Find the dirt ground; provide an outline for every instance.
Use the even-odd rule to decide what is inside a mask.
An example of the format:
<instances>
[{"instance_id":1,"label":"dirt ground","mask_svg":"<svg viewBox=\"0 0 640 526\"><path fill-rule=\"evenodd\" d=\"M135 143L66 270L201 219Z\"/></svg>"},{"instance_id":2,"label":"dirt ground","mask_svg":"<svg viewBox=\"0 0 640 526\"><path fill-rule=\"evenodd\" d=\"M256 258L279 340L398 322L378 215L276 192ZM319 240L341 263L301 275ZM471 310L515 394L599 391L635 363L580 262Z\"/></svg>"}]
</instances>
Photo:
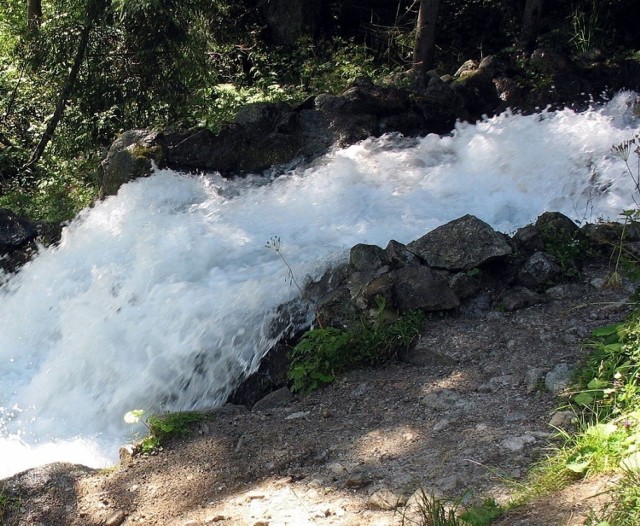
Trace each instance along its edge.
<instances>
[{"instance_id":1,"label":"dirt ground","mask_svg":"<svg viewBox=\"0 0 640 526\"><path fill-rule=\"evenodd\" d=\"M257 412L233 405L216 410L207 420L196 425L192 437L169 444L154 456L137 456L128 464L101 473L59 464L13 477L5 489L5 495L20 486L19 511L5 518L5 524L89 526L148 525L187 526L218 524L225 526L331 526L335 525L386 526L417 523L412 513L417 489L469 503L491 497L502 503L509 498L533 461L544 455L552 443L553 428L549 424L570 371L587 353L583 343L593 328L622 319L631 309L626 301L631 289L601 289L605 269L589 269L579 282L559 286L547 292L547 303L509 313L486 309L482 297L456 315L433 316L407 362L393 362L382 368L354 371L317 393ZM603 478L578 484L501 519L500 526L525 526L580 525L592 507L597 507L610 481Z\"/></svg>"}]
</instances>

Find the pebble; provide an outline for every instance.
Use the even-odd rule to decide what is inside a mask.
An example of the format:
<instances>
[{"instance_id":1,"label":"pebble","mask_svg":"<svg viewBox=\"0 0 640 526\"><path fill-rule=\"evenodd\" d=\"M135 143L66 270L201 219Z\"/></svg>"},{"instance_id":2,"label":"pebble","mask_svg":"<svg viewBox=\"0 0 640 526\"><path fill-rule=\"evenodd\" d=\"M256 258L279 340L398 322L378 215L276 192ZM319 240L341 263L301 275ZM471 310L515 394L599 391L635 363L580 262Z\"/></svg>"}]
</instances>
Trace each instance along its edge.
<instances>
[{"instance_id":1,"label":"pebble","mask_svg":"<svg viewBox=\"0 0 640 526\"><path fill-rule=\"evenodd\" d=\"M308 416L310 413L310 411L298 411L300 412L295 412L285 417L285 420L290 420L302 418Z\"/></svg>"},{"instance_id":2,"label":"pebble","mask_svg":"<svg viewBox=\"0 0 640 526\"><path fill-rule=\"evenodd\" d=\"M126 514L122 510L118 510L113 513L109 516L105 522L105 526L120 526L124 522L126 518Z\"/></svg>"}]
</instances>

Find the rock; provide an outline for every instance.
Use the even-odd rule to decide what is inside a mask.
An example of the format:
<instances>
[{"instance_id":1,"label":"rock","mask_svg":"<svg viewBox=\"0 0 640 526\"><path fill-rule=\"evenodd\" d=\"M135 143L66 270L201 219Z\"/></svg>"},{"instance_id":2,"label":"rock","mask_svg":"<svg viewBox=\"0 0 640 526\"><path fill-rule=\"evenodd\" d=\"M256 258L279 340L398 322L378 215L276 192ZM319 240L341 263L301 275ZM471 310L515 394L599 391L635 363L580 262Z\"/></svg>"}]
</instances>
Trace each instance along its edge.
<instances>
[{"instance_id":1,"label":"rock","mask_svg":"<svg viewBox=\"0 0 640 526\"><path fill-rule=\"evenodd\" d=\"M503 292L500 297L498 303L505 311L509 312L537 304L543 301L542 296L524 287L514 287Z\"/></svg>"},{"instance_id":2,"label":"rock","mask_svg":"<svg viewBox=\"0 0 640 526\"><path fill-rule=\"evenodd\" d=\"M406 245L394 240L390 240L385 249L384 260L393 270L408 265L415 265L419 263L415 255L407 249Z\"/></svg>"},{"instance_id":3,"label":"rock","mask_svg":"<svg viewBox=\"0 0 640 526\"><path fill-rule=\"evenodd\" d=\"M100 166L99 177L99 194L100 198L116 194L120 186L137 178L150 176L153 162L158 166L163 165L166 153L162 135L145 129L127 131L122 134L113 142Z\"/></svg>"},{"instance_id":4,"label":"rock","mask_svg":"<svg viewBox=\"0 0 640 526\"><path fill-rule=\"evenodd\" d=\"M16 215L11 211L7 209L0 209L0 270L7 272L14 272L21 266L30 260L31 256L36 252L37 248L34 242L38 234L38 227L27 219L23 217Z\"/></svg>"},{"instance_id":5,"label":"rock","mask_svg":"<svg viewBox=\"0 0 640 526\"><path fill-rule=\"evenodd\" d=\"M525 252L530 253L536 252L544 250L544 242L538 229L535 225L530 224L518 229L513 237L513 239L519 249Z\"/></svg>"},{"instance_id":6,"label":"rock","mask_svg":"<svg viewBox=\"0 0 640 526\"><path fill-rule=\"evenodd\" d=\"M311 413L308 411L298 411L300 412L296 412L292 413L285 417L285 420L293 420L306 417Z\"/></svg>"},{"instance_id":7,"label":"rock","mask_svg":"<svg viewBox=\"0 0 640 526\"><path fill-rule=\"evenodd\" d=\"M261 399L253 406L252 411L257 412L265 411L277 407L287 405L293 400L293 396L289 389L285 386L270 393Z\"/></svg>"},{"instance_id":8,"label":"rock","mask_svg":"<svg viewBox=\"0 0 640 526\"><path fill-rule=\"evenodd\" d=\"M38 231L36 225L25 218L14 214L9 209L0 209L0 255L6 254L18 248L22 247L37 237Z\"/></svg>"},{"instance_id":9,"label":"rock","mask_svg":"<svg viewBox=\"0 0 640 526\"><path fill-rule=\"evenodd\" d=\"M386 261L386 251L376 245L360 244L356 244L350 251L349 263L350 267L353 271L367 272L375 272L385 265Z\"/></svg>"},{"instance_id":10,"label":"rock","mask_svg":"<svg viewBox=\"0 0 640 526\"><path fill-rule=\"evenodd\" d=\"M232 404L239 404L251 407L255 410L255 406L263 400L268 397L270 392L277 391L287 383L287 373L289 362L288 357L291 347L284 343L279 343L274 346L262 359L257 371L244 378L240 384L234 390L227 401ZM273 400L263 402L264 406L258 410L264 410L266 405L275 401ZM279 398L278 404L284 400ZM282 393L274 396L280 396L284 394Z\"/></svg>"},{"instance_id":11,"label":"rock","mask_svg":"<svg viewBox=\"0 0 640 526\"><path fill-rule=\"evenodd\" d=\"M520 436L506 438L499 444L504 448L513 452L521 451L527 445L535 443L536 441L535 437L528 434L525 434Z\"/></svg>"},{"instance_id":12,"label":"rock","mask_svg":"<svg viewBox=\"0 0 640 526\"><path fill-rule=\"evenodd\" d=\"M474 295L480 291L482 287L482 281L481 271L472 268L472 271L466 272L461 272L453 275L449 282L449 286L460 300L466 299ZM477 272L473 272L473 270L477 270Z\"/></svg>"},{"instance_id":13,"label":"rock","mask_svg":"<svg viewBox=\"0 0 640 526\"><path fill-rule=\"evenodd\" d=\"M449 286L445 279L432 272L428 267L420 266L410 266L393 271L393 305L401 312L419 309L427 311L449 310L458 307L460 302Z\"/></svg>"},{"instance_id":14,"label":"rock","mask_svg":"<svg viewBox=\"0 0 640 526\"><path fill-rule=\"evenodd\" d=\"M554 257L544 252L535 252L523 265L518 274L518 279L523 286L534 289L551 283L562 275L562 270Z\"/></svg>"},{"instance_id":15,"label":"rock","mask_svg":"<svg viewBox=\"0 0 640 526\"><path fill-rule=\"evenodd\" d=\"M485 69L477 69L474 71L469 71L452 82L451 87L455 93L459 95L464 102L467 112L469 120L475 121L483 117L483 115L493 115L500 106L502 100L499 98L490 72Z\"/></svg>"},{"instance_id":16,"label":"rock","mask_svg":"<svg viewBox=\"0 0 640 526\"><path fill-rule=\"evenodd\" d=\"M549 422L549 426L556 428L567 429L571 428L576 417L575 413L571 411L556 411L552 416Z\"/></svg>"},{"instance_id":17,"label":"rock","mask_svg":"<svg viewBox=\"0 0 640 526\"><path fill-rule=\"evenodd\" d=\"M397 495L389 489L384 487L374 492L369 498L368 505L373 508L388 511L397 509L402 503L401 496Z\"/></svg>"},{"instance_id":18,"label":"rock","mask_svg":"<svg viewBox=\"0 0 640 526\"><path fill-rule=\"evenodd\" d=\"M117 510L108 517L105 522L105 526L120 526L124 522L126 518L126 514L121 510Z\"/></svg>"},{"instance_id":19,"label":"rock","mask_svg":"<svg viewBox=\"0 0 640 526\"><path fill-rule=\"evenodd\" d=\"M420 257L431 267L454 271L469 270L496 259L511 255L513 251L504 236L496 232L486 223L471 215L466 215L439 227L407 245L408 249Z\"/></svg>"},{"instance_id":20,"label":"rock","mask_svg":"<svg viewBox=\"0 0 640 526\"><path fill-rule=\"evenodd\" d=\"M560 363L545 375L545 385L553 394L559 394L568 386L573 369L566 363Z\"/></svg>"},{"instance_id":21,"label":"rock","mask_svg":"<svg viewBox=\"0 0 640 526\"><path fill-rule=\"evenodd\" d=\"M463 408L467 406L467 402L456 392L448 389L445 389L428 394L420 400L420 405L436 411L451 411L452 409Z\"/></svg>"},{"instance_id":22,"label":"rock","mask_svg":"<svg viewBox=\"0 0 640 526\"><path fill-rule=\"evenodd\" d=\"M529 367L525 374L525 382L527 393L532 393L540 387L542 379L543 379L544 371L543 369L535 367Z\"/></svg>"}]
</instances>

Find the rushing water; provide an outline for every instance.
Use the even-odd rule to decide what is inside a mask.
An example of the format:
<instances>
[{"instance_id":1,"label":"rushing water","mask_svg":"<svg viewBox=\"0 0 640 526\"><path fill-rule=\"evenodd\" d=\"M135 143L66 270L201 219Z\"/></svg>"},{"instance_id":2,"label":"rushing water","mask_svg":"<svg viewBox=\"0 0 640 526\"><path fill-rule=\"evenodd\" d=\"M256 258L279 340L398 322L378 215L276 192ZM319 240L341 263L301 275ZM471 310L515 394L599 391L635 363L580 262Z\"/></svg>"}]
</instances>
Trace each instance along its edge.
<instances>
[{"instance_id":1,"label":"rushing water","mask_svg":"<svg viewBox=\"0 0 640 526\"><path fill-rule=\"evenodd\" d=\"M127 410L142 408L149 411L206 408L223 402L241 371L251 370L277 337L269 331L277 306L296 297L297 290L288 283L287 270L276 253L264 247L272 236L280 236L282 249L298 278L318 278L326 266L345 257L349 248L360 241L384 246L391 238L406 243L439 225L469 212L504 232L512 232L547 210L560 211L581 222L613 217L632 204L633 184L621 159L611 153L611 146L633 136L640 128L630 103L635 94L620 94L606 106L579 114L568 110L528 116L506 114L475 125L459 125L451 137L428 136L418 140L387 136L334 152L305 169L298 169L272 180L259 177L228 181L216 175L188 176L166 170L124 186L118 194L81 213L65 230L59 247L43 251L17 275L9 277L0 290L0 477L57 459L100 467L114 462L118 445L130 440L133 431L122 419Z\"/></svg>"}]
</instances>

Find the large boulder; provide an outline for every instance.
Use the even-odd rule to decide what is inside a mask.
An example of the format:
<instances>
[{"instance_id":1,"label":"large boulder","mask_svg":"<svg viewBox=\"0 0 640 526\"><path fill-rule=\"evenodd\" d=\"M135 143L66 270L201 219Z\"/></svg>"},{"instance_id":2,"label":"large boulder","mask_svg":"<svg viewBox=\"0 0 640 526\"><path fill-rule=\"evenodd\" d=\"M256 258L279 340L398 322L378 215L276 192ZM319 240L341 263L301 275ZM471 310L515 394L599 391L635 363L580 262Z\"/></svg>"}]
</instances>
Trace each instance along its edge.
<instances>
[{"instance_id":1,"label":"large boulder","mask_svg":"<svg viewBox=\"0 0 640 526\"><path fill-rule=\"evenodd\" d=\"M408 249L425 261L430 267L454 271L473 269L491 261L511 255L512 249L505 236L495 231L491 226L472 215L466 215L439 227L407 245Z\"/></svg>"},{"instance_id":2,"label":"large boulder","mask_svg":"<svg viewBox=\"0 0 640 526\"><path fill-rule=\"evenodd\" d=\"M121 185L138 178L150 175L154 163L159 166L163 164L165 154L162 135L145 129L126 131L113 142L100 166L99 175L100 198L116 194Z\"/></svg>"},{"instance_id":3,"label":"large boulder","mask_svg":"<svg viewBox=\"0 0 640 526\"><path fill-rule=\"evenodd\" d=\"M32 254L37 250L34 242L38 234L38 229L36 224L23 217L17 215L7 209L0 209L0 269L6 272L13 272L29 260Z\"/></svg>"}]
</instances>

